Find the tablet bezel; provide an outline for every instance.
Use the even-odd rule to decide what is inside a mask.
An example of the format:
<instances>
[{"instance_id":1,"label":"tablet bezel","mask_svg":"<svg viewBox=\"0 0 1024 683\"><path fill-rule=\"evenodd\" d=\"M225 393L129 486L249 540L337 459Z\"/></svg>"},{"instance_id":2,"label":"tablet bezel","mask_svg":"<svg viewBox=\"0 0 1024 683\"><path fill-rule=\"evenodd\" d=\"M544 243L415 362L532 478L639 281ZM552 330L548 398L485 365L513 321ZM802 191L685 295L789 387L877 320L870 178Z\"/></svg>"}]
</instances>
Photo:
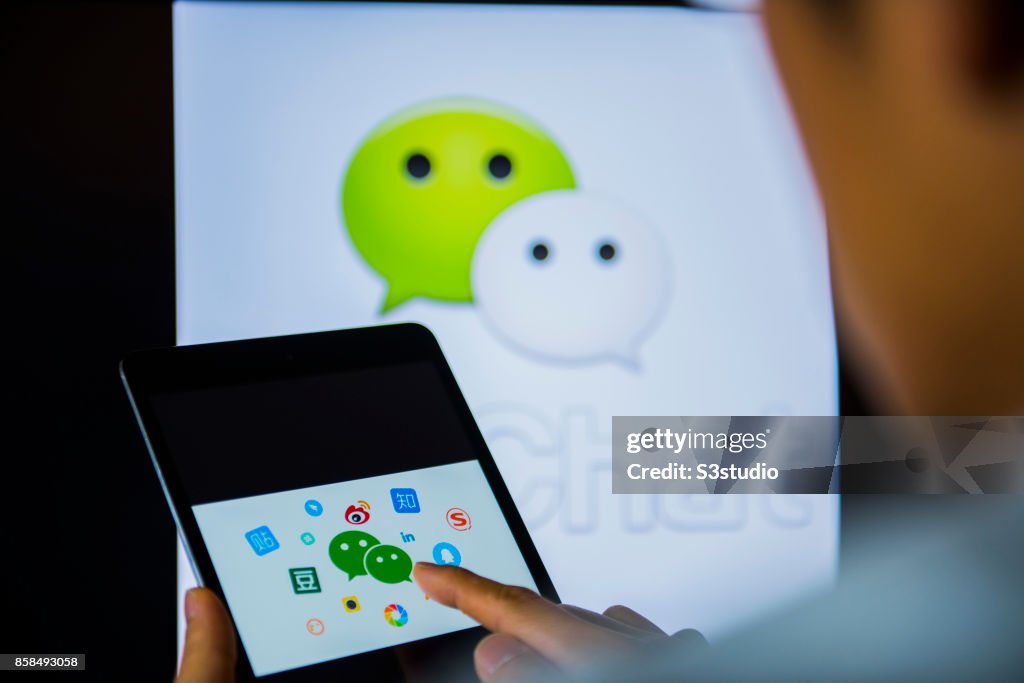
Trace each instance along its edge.
<instances>
[{"instance_id":1,"label":"tablet bezel","mask_svg":"<svg viewBox=\"0 0 1024 683\"><path fill-rule=\"evenodd\" d=\"M424 327L414 322L370 327L150 350L130 354L120 364L121 377L199 585L212 589L223 601L225 596L192 509L193 504L184 487L152 405L152 396L169 392L198 391L231 385L393 366L426 361L434 367L462 427L476 452L472 456L478 461L541 595L557 601L557 594L535 546L434 335ZM242 642L236 635L239 655L238 672L241 680L290 681L323 680L323 676L351 674L352 659L362 659L361 664L372 665L372 659L390 655L395 645L256 678ZM447 640L484 636L484 629L479 627L412 642L444 647Z\"/></svg>"}]
</instances>

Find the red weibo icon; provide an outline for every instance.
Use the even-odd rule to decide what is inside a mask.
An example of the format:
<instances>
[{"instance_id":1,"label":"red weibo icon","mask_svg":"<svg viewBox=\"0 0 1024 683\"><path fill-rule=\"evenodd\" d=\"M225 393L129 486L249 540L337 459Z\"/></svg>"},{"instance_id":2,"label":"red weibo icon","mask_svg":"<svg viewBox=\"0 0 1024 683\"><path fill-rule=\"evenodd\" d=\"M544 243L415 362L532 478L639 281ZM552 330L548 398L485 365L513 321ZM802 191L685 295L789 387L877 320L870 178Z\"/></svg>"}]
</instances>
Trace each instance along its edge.
<instances>
[{"instance_id":1,"label":"red weibo icon","mask_svg":"<svg viewBox=\"0 0 1024 683\"><path fill-rule=\"evenodd\" d=\"M367 522L370 517L370 504L364 500L360 500L355 504L349 506L344 513L344 517L347 522L354 525L361 525Z\"/></svg>"},{"instance_id":2,"label":"red weibo icon","mask_svg":"<svg viewBox=\"0 0 1024 683\"><path fill-rule=\"evenodd\" d=\"M457 507L453 507L446 512L446 521L451 528L457 531L466 531L470 529L472 525L470 515L462 509Z\"/></svg>"}]
</instances>

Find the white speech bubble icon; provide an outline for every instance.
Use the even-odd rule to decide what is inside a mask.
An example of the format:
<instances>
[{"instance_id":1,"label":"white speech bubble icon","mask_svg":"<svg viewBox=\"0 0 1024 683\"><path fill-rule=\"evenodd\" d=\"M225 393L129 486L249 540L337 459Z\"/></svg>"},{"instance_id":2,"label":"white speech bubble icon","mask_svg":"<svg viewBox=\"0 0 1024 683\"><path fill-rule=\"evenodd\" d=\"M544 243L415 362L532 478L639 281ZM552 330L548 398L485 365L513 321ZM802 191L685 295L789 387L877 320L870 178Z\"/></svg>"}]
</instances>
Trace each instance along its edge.
<instances>
[{"instance_id":1,"label":"white speech bubble icon","mask_svg":"<svg viewBox=\"0 0 1024 683\"><path fill-rule=\"evenodd\" d=\"M636 370L639 366L638 349L660 321L668 302L671 282L671 265L662 236L634 212L613 200L572 190L546 192L526 198L505 210L486 228L474 255L471 272L474 300L484 320L503 341L520 352L540 360L569 363L619 362Z\"/></svg>"}]
</instances>

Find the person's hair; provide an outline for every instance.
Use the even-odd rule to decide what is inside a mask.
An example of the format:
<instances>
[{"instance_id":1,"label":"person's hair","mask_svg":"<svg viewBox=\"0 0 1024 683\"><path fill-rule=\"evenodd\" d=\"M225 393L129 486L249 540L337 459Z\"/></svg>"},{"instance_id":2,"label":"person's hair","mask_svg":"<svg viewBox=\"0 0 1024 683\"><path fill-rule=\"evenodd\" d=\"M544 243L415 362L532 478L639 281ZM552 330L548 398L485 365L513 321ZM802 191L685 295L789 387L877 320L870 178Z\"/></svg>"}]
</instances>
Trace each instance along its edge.
<instances>
[{"instance_id":1,"label":"person's hair","mask_svg":"<svg viewBox=\"0 0 1024 683\"><path fill-rule=\"evenodd\" d=\"M979 25L977 29L985 38L978 47L971 68L986 85L998 88L1012 86L1024 78L1024 0L958 0L972 4L977 14ZM809 0L818 8L826 20L848 39L854 39L859 34L862 0Z\"/></svg>"},{"instance_id":2,"label":"person's hair","mask_svg":"<svg viewBox=\"0 0 1024 683\"><path fill-rule=\"evenodd\" d=\"M977 66L980 75L986 78L991 85L999 87L1012 85L1020 79L1024 73L1024 3L1020 0L971 0L981 6L984 24L983 29L989 41L987 46L979 53Z\"/></svg>"}]
</instances>

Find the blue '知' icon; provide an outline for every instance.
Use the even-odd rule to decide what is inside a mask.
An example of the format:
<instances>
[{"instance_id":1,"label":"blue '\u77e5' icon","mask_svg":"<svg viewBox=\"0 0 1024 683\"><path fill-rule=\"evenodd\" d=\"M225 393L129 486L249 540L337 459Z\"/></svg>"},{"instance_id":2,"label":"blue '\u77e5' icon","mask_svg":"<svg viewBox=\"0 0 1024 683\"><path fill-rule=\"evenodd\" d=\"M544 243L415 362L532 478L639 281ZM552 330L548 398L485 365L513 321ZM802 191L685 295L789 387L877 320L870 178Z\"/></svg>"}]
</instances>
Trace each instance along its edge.
<instances>
[{"instance_id":1,"label":"blue '\u77e5' icon","mask_svg":"<svg viewBox=\"0 0 1024 683\"><path fill-rule=\"evenodd\" d=\"M257 556L262 556L276 550L280 547L279 543L267 525L263 525L245 533L246 539Z\"/></svg>"},{"instance_id":2,"label":"blue '\u77e5' icon","mask_svg":"<svg viewBox=\"0 0 1024 683\"><path fill-rule=\"evenodd\" d=\"M415 489L409 488L391 488L390 493L395 512L400 513L420 513L420 504Z\"/></svg>"}]
</instances>

